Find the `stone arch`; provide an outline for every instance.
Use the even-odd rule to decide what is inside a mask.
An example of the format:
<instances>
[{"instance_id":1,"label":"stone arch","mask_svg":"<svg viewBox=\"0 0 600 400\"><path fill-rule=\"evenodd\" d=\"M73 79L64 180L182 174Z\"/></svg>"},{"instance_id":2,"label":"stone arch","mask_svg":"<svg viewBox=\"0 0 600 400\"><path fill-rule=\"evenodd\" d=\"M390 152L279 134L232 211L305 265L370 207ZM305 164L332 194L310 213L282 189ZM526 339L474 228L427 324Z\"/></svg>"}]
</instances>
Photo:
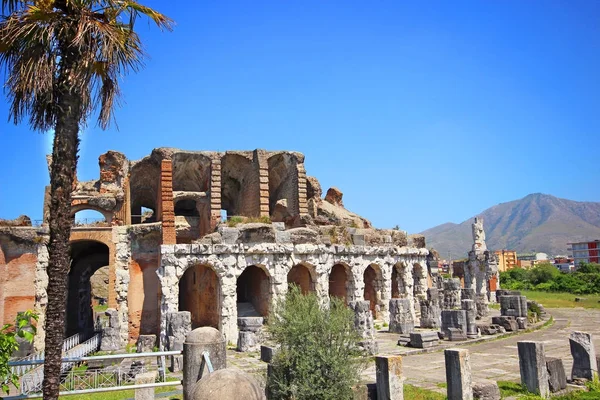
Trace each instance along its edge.
<instances>
[{"instance_id":1,"label":"stone arch","mask_svg":"<svg viewBox=\"0 0 600 400\"><path fill-rule=\"evenodd\" d=\"M93 211L97 215L101 215L104 219L107 224L110 224L112 221L113 215L112 213L101 208L92 206L88 204L79 204L71 207L71 217L76 224L77 222L76 217L78 213L88 211ZM95 218L94 216L90 218Z\"/></svg>"},{"instance_id":2,"label":"stone arch","mask_svg":"<svg viewBox=\"0 0 600 400\"><path fill-rule=\"evenodd\" d=\"M272 156L268 159L269 191L269 214L273 215L276 205L279 200L286 200L287 204L287 210L293 215L299 215L298 171L297 167L298 161L296 155L289 153L279 153Z\"/></svg>"},{"instance_id":3,"label":"stone arch","mask_svg":"<svg viewBox=\"0 0 600 400\"><path fill-rule=\"evenodd\" d=\"M92 292L90 278L101 268L109 265L110 261L110 251L109 246L99 241L91 240L80 240L71 242L70 250L71 266L68 277L68 286L66 311L66 335L69 336L78 333L90 334L94 329L94 324L92 302Z\"/></svg>"},{"instance_id":4,"label":"stone arch","mask_svg":"<svg viewBox=\"0 0 600 400\"><path fill-rule=\"evenodd\" d=\"M383 277L381 269L378 264L369 264L363 273L364 289L364 300L370 302L370 309L375 319L384 317L380 313L382 300Z\"/></svg>"},{"instance_id":5,"label":"stone arch","mask_svg":"<svg viewBox=\"0 0 600 400\"><path fill-rule=\"evenodd\" d=\"M288 285L294 284L298 286L303 294L307 294L310 292L316 292L316 277L315 268L311 264L305 263L301 263L296 265L291 268L287 275L287 279Z\"/></svg>"},{"instance_id":6,"label":"stone arch","mask_svg":"<svg viewBox=\"0 0 600 400\"><path fill-rule=\"evenodd\" d=\"M255 314L265 317L269 315L271 294L270 293L270 282L271 278L266 269L262 266L250 265L244 269L237 279L236 284L236 289L238 317L255 316Z\"/></svg>"},{"instance_id":7,"label":"stone arch","mask_svg":"<svg viewBox=\"0 0 600 400\"><path fill-rule=\"evenodd\" d=\"M336 263L332 268L329 274L329 298L336 297L341 298L346 304L354 299L354 292L355 288L353 275L350 267L344 263Z\"/></svg>"},{"instance_id":8,"label":"stone arch","mask_svg":"<svg viewBox=\"0 0 600 400\"><path fill-rule=\"evenodd\" d=\"M178 283L179 287L179 311L188 311L191 313L192 329L205 326L209 326L220 330L221 320L221 282L218 275L211 265L207 264L195 264L186 269Z\"/></svg>"},{"instance_id":9,"label":"stone arch","mask_svg":"<svg viewBox=\"0 0 600 400\"><path fill-rule=\"evenodd\" d=\"M131 166L129 184L131 215L131 224L138 224L144 222L155 222L157 212L158 196L158 186L160 179L160 161L152 156L148 156ZM152 210L153 216L145 220L142 217L142 209Z\"/></svg>"},{"instance_id":10,"label":"stone arch","mask_svg":"<svg viewBox=\"0 0 600 400\"><path fill-rule=\"evenodd\" d=\"M258 171L251 159L239 154L227 152L222 158L221 163L221 208L226 211L228 217L233 215L252 217L258 217L260 214L260 181Z\"/></svg>"}]
</instances>

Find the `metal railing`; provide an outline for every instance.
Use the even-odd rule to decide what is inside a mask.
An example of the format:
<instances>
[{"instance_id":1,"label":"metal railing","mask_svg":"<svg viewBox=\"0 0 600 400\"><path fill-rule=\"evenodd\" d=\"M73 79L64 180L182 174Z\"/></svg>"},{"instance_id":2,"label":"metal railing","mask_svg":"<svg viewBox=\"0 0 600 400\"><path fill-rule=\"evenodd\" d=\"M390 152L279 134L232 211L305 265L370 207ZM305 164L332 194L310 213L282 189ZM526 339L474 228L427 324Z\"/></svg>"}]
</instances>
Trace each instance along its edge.
<instances>
[{"instance_id":1,"label":"metal railing","mask_svg":"<svg viewBox=\"0 0 600 400\"><path fill-rule=\"evenodd\" d=\"M110 225L106 220L105 218L77 218L73 223L73 227L86 226L110 226Z\"/></svg>"},{"instance_id":2,"label":"metal railing","mask_svg":"<svg viewBox=\"0 0 600 400\"><path fill-rule=\"evenodd\" d=\"M25 368L25 372L21 376L21 394L27 394L40 391L43 379L43 369L40 365L44 363L43 352L42 357L27 361L17 361L9 362L10 368ZM96 333L89 339L80 344L80 340L85 337L84 334L77 334L68 338L63 345L63 352L65 359L82 357L95 352L100 348L101 340L101 333ZM76 363L63 361L61 368L61 374L71 369Z\"/></svg>"},{"instance_id":3,"label":"metal railing","mask_svg":"<svg viewBox=\"0 0 600 400\"><path fill-rule=\"evenodd\" d=\"M164 351L162 352L119 354L99 356L67 356L62 359L60 390L60 395L69 395L144 388L181 385L181 380L166 381L166 373L165 356L180 356L183 351ZM3 398L7 400L11 400L35 398L41 398L41 380L32 382L21 380L21 395ZM110 366L100 369L74 370L69 366L94 361L109 361L118 359L119 365ZM147 384L135 384L135 376L143 372L158 371L156 382ZM44 363L44 359L31 361L10 361L9 366L34 365L34 371L42 371L41 377L43 380L43 369L39 366ZM213 370L209 355L206 351L203 356L210 373ZM156 364L135 360L144 358L157 358ZM133 360L129 365L125 360Z\"/></svg>"},{"instance_id":4,"label":"metal railing","mask_svg":"<svg viewBox=\"0 0 600 400\"><path fill-rule=\"evenodd\" d=\"M83 339L85 341L86 335L82 333L78 333L65 339L63 346L63 353L64 353L80 344ZM11 372L19 377L23 375L29 371L35 368L35 364L30 364L28 365L16 365L11 368ZM12 359L11 362L15 362L20 361L20 362L35 361L43 361L44 357L44 352L42 351L28 356L15 359Z\"/></svg>"}]
</instances>

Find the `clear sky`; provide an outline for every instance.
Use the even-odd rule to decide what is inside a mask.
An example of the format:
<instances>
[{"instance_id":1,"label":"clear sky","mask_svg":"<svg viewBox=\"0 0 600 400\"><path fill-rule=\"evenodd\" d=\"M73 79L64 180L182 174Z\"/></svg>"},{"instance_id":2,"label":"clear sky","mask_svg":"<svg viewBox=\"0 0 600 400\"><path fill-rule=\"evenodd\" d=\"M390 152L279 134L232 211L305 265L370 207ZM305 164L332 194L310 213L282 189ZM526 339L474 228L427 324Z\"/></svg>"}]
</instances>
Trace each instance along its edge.
<instances>
[{"instance_id":1,"label":"clear sky","mask_svg":"<svg viewBox=\"0 0 600 400\"><path fill-rule=\"evenodd\" d=\"M600 73L600 1L348 1L153 1L144 2L171 16L178 23L173 33L160 33L143 22L138 25L150 57L141 73L124 77L125 104L116 112L119 127L104 132L92 125L85 129L80 155L79 180L98 178L97 156L111 148L137 160L161 145L195 150L286 149L305 153L307 174L318 177L324 189L335 185L343 191L345 207L370 219L378 227L398 226L414 233L448 221L459 222L495 204L540 192L580 201L600 201ZM45 159L52 136L32 132L27 125L16 127L7 121L7 99L0 99L0 147L2 151L0 183L0 218L12 218L24 213L37 220L42 216L43 187L49 182Z\"/></svg>"}]
</instances>

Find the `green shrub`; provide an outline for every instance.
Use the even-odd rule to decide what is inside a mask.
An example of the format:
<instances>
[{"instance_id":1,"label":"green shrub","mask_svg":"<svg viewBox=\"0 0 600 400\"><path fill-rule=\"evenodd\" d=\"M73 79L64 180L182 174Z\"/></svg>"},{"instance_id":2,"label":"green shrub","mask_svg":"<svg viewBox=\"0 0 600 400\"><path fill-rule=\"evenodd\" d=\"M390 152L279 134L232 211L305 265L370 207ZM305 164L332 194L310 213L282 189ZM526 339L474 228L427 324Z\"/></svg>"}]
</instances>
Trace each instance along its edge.
<instances>
[{"instance_id":1,"label":"green shrub","mask_svg":"<svg viewBox=\"0 0 600 400\"><path fill-rule=\"evenodd\" d=\"M0 328L0 387L7 395L9 392L9 383L18 388L19 386L19 377L11 372L11 368L7 365L13 352L19 349L19 345L17 341L17 337L22 338L32 343L36 332L36 328L34 322L38 320L38 316L32 311L25 311L27 312L18 313L16 326L7 324Z\"/></svg>"},{"instance_id":2,"label":"green shrub","mask_svg":"<svg viewBox=\"0 0 600 400\"><path fill-rule=\"evenodd\" d=\"M271 339L281 347L272 361L272 372L267 379L267 389L272 399L313 399L334 400L353 399L352 386L359 382L360 372L364 365L361 356L363 355L358 345L360 338L354 327L354 314L340 299L332 298L329 307L322 306L314 293L303 295L298 287L293 286L284 299L277 303L268 324L268 332Z\"/></svg>"}]
</instances>

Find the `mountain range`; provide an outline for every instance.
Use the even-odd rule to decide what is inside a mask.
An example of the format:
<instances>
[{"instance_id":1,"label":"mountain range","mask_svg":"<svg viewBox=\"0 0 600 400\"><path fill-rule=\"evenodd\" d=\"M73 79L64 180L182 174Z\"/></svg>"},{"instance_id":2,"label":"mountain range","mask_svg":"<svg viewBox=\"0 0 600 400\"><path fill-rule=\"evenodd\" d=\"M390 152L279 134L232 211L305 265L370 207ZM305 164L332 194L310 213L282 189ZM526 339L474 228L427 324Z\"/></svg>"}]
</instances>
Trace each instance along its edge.
<instances>
[{"instance_id":1,"label":"mountain range","mask_svg":"<svg viewBox=\"0 0 600 400\"><path fill-rule=\"evenodd\" d=\"M581 202L558 198L547 194L535 193L518 200L502 203L488 209L477 215L483 218L487 247L491 250L499 250L503 249L514 250L518 253L544 252L550 255L568 255L567 243L600 239L600 202ZM442 258L460 259L465 258L472 245L471 225L474 217L459 224L453 223L446 223L421 232L426 237L427 247L436 249Z\"/></svg>"}]
</instances>

